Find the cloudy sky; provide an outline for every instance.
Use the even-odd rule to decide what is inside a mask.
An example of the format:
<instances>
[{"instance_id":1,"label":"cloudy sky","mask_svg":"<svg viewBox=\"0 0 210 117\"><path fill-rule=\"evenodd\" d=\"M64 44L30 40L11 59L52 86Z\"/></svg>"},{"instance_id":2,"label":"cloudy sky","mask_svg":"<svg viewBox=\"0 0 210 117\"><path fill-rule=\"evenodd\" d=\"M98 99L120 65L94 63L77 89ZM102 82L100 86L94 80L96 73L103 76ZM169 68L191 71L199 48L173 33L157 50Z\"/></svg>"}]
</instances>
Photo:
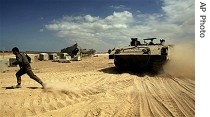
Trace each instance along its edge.
<instances>
[{"instance_id":1,"label":"cloudy sky","mask_svg":"<svg viewBox=\"0 0 210 117\"><path fill-rule=\"evenodd\" d=\"M189 43L194 44L195 40L195 17L194 0L0 0L0 49L10 50L15 46L19 47L22 51L59 51L64 48L72 45L77 42L82 48L90 49L94 49L99 52L108 50L118 46L129 45L131 37L137 37L141 41L142 38L155 37L166 40L166 43L174 44L179 43Z\"/></svg>"}]
</instances>

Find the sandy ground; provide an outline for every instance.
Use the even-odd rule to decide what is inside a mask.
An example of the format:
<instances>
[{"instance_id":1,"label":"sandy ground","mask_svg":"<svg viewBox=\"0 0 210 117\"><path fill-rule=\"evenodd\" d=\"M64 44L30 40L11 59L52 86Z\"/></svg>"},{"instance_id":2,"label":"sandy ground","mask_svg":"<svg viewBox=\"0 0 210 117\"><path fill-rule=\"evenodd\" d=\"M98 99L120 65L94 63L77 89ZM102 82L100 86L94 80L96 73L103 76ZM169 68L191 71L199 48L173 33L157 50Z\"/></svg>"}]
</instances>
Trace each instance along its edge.
<instances>
[{"instance_id":1,"label":"sandy ground","mask_svg":"<svg viewBox=\"0 0 210 117\"><path fill-rule=\"evenodd\" d=\"M48 61L43 61L31 63L34 73L44 81L47 85L47 89L41 89L41 86L26 75L22 77L22 89L12 89L9 87L16 84L15 74L18 69L18 67L9 68L5 73L0 73L1 78L0 83L0 117L26 117L30 116L43 117L99 117L97 116L104 117L183 117L181 116L191 117L195 116L195 84L194 75L190 74L195 72L188 69L187 75L176 70L181 68L173 67L175 63L171 62L166 66L169 71L164 74L158 75L152 75L146 72L142 73L134 72L130 71L124 72L117 71L113 64L113 60L109 60L107 55L100 55L97 57L83 58L82 61L73 61L70 63L60 63ZM170 68L174 68L171 71Z\"/></svg>"}]
</instances>

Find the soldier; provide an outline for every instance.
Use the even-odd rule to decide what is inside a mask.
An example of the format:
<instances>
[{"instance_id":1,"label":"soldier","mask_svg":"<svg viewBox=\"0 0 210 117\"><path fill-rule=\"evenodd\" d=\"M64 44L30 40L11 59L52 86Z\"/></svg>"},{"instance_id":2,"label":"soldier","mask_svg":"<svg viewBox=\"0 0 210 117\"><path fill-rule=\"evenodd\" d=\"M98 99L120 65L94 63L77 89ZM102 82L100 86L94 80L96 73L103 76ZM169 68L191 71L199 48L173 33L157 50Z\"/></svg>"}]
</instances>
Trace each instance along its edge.
<instances>
[{"instance_id":1,"label":"soldier","mask_svg":"<svg viewBox=\"0 0 210 117\"><path fill-rule=\"evenodd\" d=\"M21 88L21 76L25 74L26 72L28 76L33 79L40 84L41 84L43 89L45 88L45 85L40 78L39 78L33 73L29 62L25 54L24 53L20 53L18 48L16 47L15 46L12 50L13 54L16 55L16 61L11 64L18 65L19 65L20 69L16 74L17 82L17 86L16 84L15 88Z\"/></svg>"}]
</instances>

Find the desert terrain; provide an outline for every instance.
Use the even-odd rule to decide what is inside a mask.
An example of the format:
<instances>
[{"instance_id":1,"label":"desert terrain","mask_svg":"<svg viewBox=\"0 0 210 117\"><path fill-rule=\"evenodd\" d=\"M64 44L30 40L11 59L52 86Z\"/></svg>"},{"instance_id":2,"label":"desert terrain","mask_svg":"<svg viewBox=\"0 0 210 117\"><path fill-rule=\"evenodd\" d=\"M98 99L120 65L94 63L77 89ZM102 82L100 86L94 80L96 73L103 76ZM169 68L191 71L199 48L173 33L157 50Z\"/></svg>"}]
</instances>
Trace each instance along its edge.
<instances>
[{"instance_id":1,"label":"desert terrain","mask_svg":"<svg viewBox=\"0 0 210 117\"><path fill-rule=\"evenodd\" d=\"M35 74L43 80L47 85L47 89L41 89L41 86L26 75L22 75L22 88L17 89L13 89L10 87L16 85L16 81L15 74L19 68L17 67L10 67L4 72L0 73L1 78L0 83L0 116L3 117L66 117L140 117L191 117L195 116L195 90L194 67L194 58L189 58L189 56L184 57L184 55L177 56L164 67L165 73L156 75L149 73L151 72L118 71L113 64L113 60L109 60L107 55L100 54L95 57L86 57L79 61L71 61L71 63L61 63L49 61L42 61L31 63L32 68Z\"/></svg>"}]
</instances>

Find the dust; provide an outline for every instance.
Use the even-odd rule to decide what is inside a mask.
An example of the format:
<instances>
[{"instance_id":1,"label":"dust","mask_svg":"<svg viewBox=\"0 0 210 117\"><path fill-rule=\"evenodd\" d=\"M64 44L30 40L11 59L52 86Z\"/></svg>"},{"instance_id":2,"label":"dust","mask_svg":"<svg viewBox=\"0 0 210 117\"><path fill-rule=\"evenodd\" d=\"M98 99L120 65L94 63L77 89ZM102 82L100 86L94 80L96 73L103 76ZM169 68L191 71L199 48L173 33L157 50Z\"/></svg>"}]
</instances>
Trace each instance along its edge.
<instances>
[{"instance_id":1,"label":"dust","mask_svg":"<svg viewBox=\"0 0 210 117\"><path fill-rule=\"evenodd\" d=\"M68 84L64 82L49 82L51 83L47 83L46 88L45 87L44 92L59 93L69 94L72 93L74 94L76 92L80 92L80 89L78 88L72 84Z\"/></svg>"},{"instance_id":2,"label":"dust","mask_svg":"<svg viewBox=\"0 0 210 117\"><path fill-rule=\"evenodd\" d=\"M170 61L168 61L164 67L164 71L176 77L181 77L193 79L195 78L195 47L194 45L186 44L182 44L178 45L175 45L171 50L169 53L170 53Z\"/></svg>"}]
</instances>

